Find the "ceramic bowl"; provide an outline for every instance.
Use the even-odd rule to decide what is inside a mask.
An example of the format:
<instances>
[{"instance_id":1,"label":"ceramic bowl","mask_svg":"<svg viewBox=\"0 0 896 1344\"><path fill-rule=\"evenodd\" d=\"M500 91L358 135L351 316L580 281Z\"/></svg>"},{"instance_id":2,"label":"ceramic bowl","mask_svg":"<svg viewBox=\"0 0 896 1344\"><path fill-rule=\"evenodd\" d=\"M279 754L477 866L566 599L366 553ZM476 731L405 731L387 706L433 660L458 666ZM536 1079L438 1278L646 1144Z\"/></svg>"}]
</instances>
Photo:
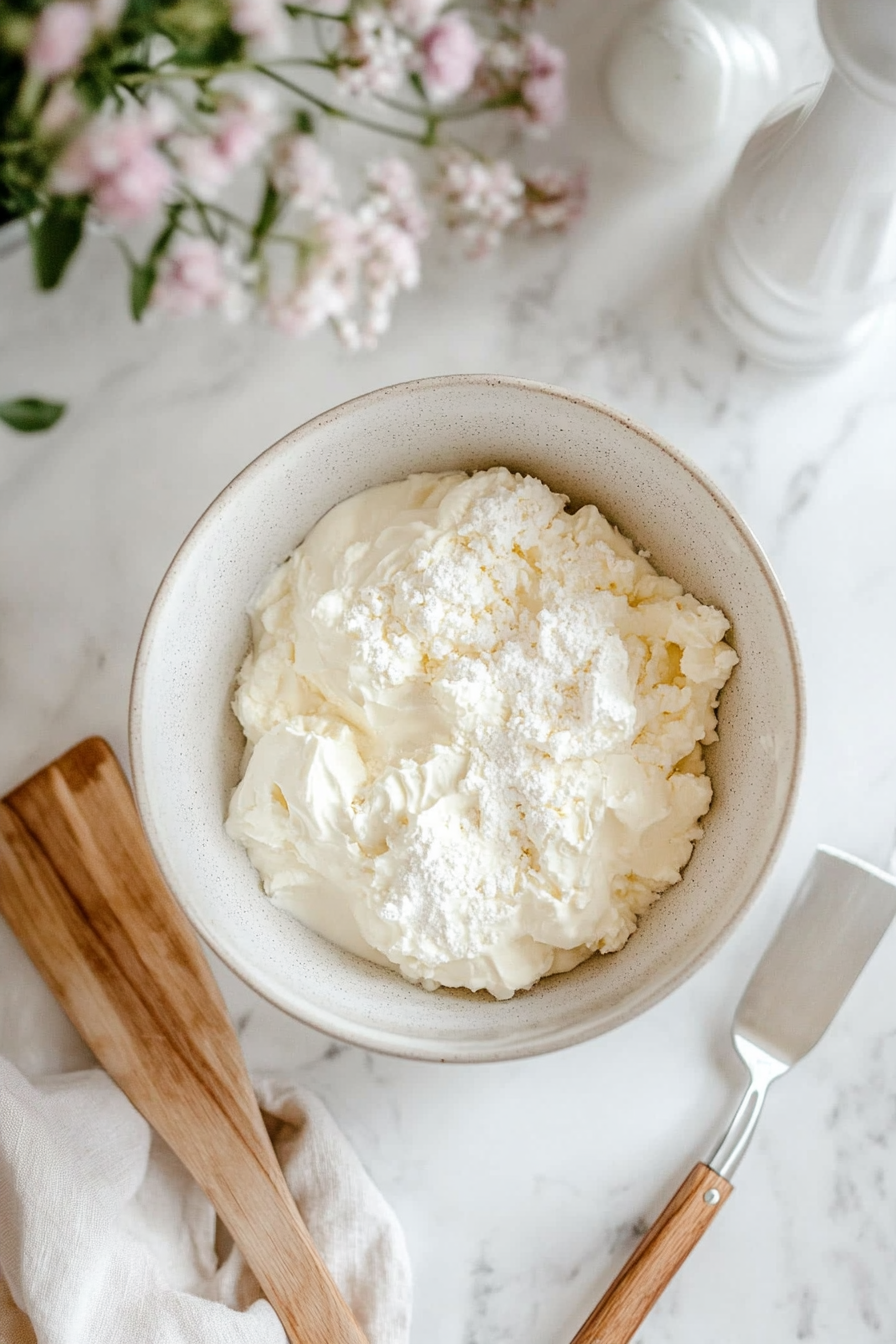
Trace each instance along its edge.
<instances>
[{"instance_id":1,"label":"ceramic bowl","mask_svg":"<svg viewBox=\"0 0 896 1344\"><path fill-rule=\"evenodd\" d=\"M210 506L182 545L156 595L139 648L132 691L131 752L137 799L149 840L166 879L199 933L227 964L259 993L306 1024L363 1047L428 1060L470 1061L522 1057L583 1041L631 1019L670 993L714 952L752 901L781 842L794 798L801 753L803 704L798 652L784 600L764 555L735 510L693 464L649 432L593 401L545 386L502 377L450 376L391 386L349 402L299 427L249 465ZM704 831L680 882L653 905L622 952L592 959L505 1002L460 990L426 991L323 940L267 900L242 848L226 837L223 824L230 793L237 782L244 739L230 708L236 671L248 647L247 605L260 580L290 553L317 520L336 503L368 487L422 471L475 470L498 464L535 475L577 504L592 502L696 597L727 612L741 661L722 697L718 742L706 754L715 793Z\"/></svg>"}]
</instances>

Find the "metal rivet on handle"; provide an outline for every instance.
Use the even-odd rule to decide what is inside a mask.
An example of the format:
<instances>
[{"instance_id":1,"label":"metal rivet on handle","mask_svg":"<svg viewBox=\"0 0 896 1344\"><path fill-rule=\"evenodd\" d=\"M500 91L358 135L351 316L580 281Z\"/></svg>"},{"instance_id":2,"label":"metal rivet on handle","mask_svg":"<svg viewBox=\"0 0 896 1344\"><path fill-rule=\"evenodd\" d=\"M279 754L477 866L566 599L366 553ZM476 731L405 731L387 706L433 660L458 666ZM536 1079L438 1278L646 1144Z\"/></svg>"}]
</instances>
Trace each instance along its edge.
<instances>
[{"instance_id":1,"label":"metal rivet on handle","mask_svg":"<svg viewBox=\"0 0 896 1344\"><path fill-rule=\"evenodd\" d=\"M718 1190L713 1187L705 1192L703 1198L705 1203L709 1205L716 1205L720 1200L720 1194Z\"/></svg>"}]
</instances>

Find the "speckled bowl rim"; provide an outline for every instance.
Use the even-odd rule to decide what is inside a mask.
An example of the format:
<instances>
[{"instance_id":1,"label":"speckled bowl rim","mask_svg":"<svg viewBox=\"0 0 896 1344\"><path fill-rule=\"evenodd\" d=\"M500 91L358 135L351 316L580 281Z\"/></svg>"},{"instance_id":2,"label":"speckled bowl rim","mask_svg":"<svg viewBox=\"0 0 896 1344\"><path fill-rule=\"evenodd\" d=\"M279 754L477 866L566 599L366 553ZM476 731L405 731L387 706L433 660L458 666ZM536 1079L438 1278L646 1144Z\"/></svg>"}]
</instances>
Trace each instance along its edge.
<instances>
[{"instance_id":1,"label":"speckled bowl rim","mask_svg":"<svg viewBox=\"0 0 896 1344\"><path fill-rule=\"evenodd\" d=\"M583 1043L639 1017L679 988L713 957L752 908L778 856L792 817L802 772L805 746L805 686L802 663L793 622L779 582L760 543L730 501L695 463L654 432L602 402L545 383L498 374L450 374L395 383L354 397L312 418L284 436L250 462L210 503L179 547L156 592L146 618L136 656L129 701L129 750L134 789L144 830L164 878L197 932L234 974L259 995L295 1019L334 1038L374 1052L430 1062L489 1063L531 1057ZM176 877L165 860L165 848L155 824L145 779L141 726L146 669L162 614L190 556L208 530L215 527L223 507L250 477L265 471L275 456L295 452L296 445L323 426L352 413L356 408L432 387L461 388L499 386L537 393L598 412L650 442L686 471L715 501L748 547L765 579L777 609L785 635L793 684L795 711L793 765L777 829L752 887L715 938L672 977L628 1009L623 1008L602 1023L586 1022L558 1031L555 1037L530 1043L500 1042L485 1050L479 1042L469 1056L453 1041L445 1054L434 1044L412 1048L386 1045L371 1031L351 1025L336 1026L331 1015L306 1004L301 1011L272 985L259 984L256 969L218 939L185 896L178 894Z\"/></svg>"}]
</instances>

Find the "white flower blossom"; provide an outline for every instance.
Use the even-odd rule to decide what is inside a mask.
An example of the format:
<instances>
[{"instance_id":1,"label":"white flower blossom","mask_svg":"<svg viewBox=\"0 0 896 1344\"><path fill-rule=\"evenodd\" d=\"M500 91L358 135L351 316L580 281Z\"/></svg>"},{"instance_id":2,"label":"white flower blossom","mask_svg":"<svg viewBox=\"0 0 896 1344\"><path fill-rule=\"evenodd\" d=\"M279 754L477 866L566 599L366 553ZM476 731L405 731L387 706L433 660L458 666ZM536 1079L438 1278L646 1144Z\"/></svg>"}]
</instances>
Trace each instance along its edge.
<instances>
[{"instance_id":1,"label":"white flower blossom","mask_svg":"<svg viewBox=\"0 0 896 1344\"><path fill-rule=\"evenodd\" d=\"M367 180L370 206L379 215L390 220L401 228L418 243L428 235L430 226L429 215L422 201L416 176L407 161L397 156L392 156L386 159L375 162L368 167Z\"/></svg>"},{"instance_id":2,"label":"white flower blossom","mask_svg":"<svg viewBox=\"0 0 896 1344\"><path fill-rule=\"evenodd\" d=\"M396 26L415 36L422 34L435 21L445 4L445 0L389 0L388 8L389 14Z\"/></svg>"},{"instance_id":3,"label":"white flower blossom","mask_svg":"<svg viewBox=\"0 0 896 1344\"><path fill-rule=\"evenodd\" d=\"M507 229L523 216L525 185L507 160L486 163L463 151L455 150L444 155L436 191L443 204L443 216L446 224L464 239L469 255L476 257L484 256L498 245Z\"/></svg>"},{"instance_id":4,"label":"white flower blossom","mask_svg":"<svg viewBox=\"0 0 896 1344\"><path fill-rule=\"evenodd\" d=\"M175 316L190 317L212 310L220 311L229 321L239 321L249 315L251 300L245 283L248 278L231 249L220 247L209 239L183 237L176 240L167 256L162 260L150 300L151 307Z\"/></svg>"},{"instance_id":5,"label":"white flower blossom","mask_svg":"<svg viewBox=\"0 0 896 1344\"><path fill-rule=\"evenodd\" d=\"M313 137L307 134L281 136L274 144L271 166L271 179L278 192L289 200L296 209L313 210L338 198L339 191L333 162L319 147Z\"/></svg>"},{"instance_id":6,"label":"white flower blossom","mask_svg":"<svg viewBox=\"0 0 896 1344\"><path fill-rule=\"evenodd\" d=\"M399 32L383 11L374 9L361 9L346 27L337 55L339 62L337 78L344 92L353 97L368 95L389 96L398 91L407 73L414 48L410 40Z\"/></svg>"},{"instance_id":7,"label":"white flower blossom","mask_svg":"<svg viewBox=\"0 0 896 1344\"><path fill-rule=\"evenodd\" d=\"M131 248L141 309L151 280L147 310L184 317L211 312L236 321L258 308L280 329L302 337L329 323L351 349L371 349L389 327L397 298L420 283L422 244L436 215L461 238L470 256L483 256L511 230L530 233L564 229L582 213L585 201L584 176L549 166L522 176L506 158L491 162L455 145L452 132L475 136L480 121L460 122L456 117L487 110L495 121L539 135L562 120L566 107L566 55L532 28L535 0L489 0L479 7L440 0L308 0L316 18L282 0L224 0L220 16L231 31L218 59L210 44L196 68L176 67L152 54L164 35L151 14L145 47L131 49L126 0L34 0L24 21L19 54L36 93L30 133L39 152L30 156L33 200L66 195L87 206L92 224L116 233L138 224L143 231ZM329 114L417 142L421 153L384 155L361 167L359 195L342 198L333 156L321 148L315 126ZM321 59L265 64L261 53L288 50L291 18L308 39L321 38ZM113 83L99 108L88 77L94 57L106 63ZM415 165L427 150L438 171L426 203ZM381 100L363 113L350 99ZM215 198L235 186L233 197L215 205ZM248 219L239 206L252 200Z\"/></svg>"}]
</instances>

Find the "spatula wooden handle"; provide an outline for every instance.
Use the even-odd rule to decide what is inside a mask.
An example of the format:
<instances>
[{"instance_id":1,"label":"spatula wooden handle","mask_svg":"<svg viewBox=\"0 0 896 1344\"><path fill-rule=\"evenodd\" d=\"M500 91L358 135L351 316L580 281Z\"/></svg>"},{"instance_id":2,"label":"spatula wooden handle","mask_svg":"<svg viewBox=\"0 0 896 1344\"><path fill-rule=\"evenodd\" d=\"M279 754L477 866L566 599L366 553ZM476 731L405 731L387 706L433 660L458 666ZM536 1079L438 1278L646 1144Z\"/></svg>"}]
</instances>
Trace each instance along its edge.
<instances>
[{"instance_id":1,"label":"spatula wooden handle","mask_svg":"<svg viewBox=\"0 0 896 1344\"><path fill-rule=\"evenodd\" d=\"M701 1237L732 1190L731 1184L702 1163L696 1165L636 1248L591 1315L575 1336L572 1344L627 1344Z\"/></svg>"},{"instance_id":2,"label":"spatula wooden handle","mask_svg":"<svg viewBox=\"0 0 896 1344\"><path fill-rule=\"evenodd\" d=\"M176 1153L206 1193L248 1261L294 1344L365 1344L363 1333L340 1295L303 1224L272 1149L223 1000L188 921L162 881L148 847L124 776L108 744L94 737L79 745L0 801L0 909L86 1043L133 1103Z\"/></svg>"}]
</instances>

